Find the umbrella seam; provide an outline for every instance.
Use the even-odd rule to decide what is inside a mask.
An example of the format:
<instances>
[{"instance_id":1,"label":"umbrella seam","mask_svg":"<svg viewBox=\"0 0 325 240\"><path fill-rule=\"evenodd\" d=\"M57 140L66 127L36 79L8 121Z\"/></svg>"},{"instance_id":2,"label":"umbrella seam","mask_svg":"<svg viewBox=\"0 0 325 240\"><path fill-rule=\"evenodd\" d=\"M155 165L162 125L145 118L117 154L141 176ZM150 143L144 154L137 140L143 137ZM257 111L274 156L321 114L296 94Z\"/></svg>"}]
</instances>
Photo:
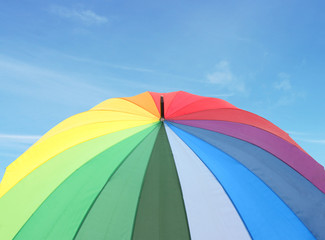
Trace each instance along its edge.
<instances>
[{"instance_id":1,"label":"umbrella seam","mask_svg":"<svg viewBox=\"0 0 325 240\"><path fill-rule=\"evenodd\" d=\"M278 135L265 129L252 125L244 123L232 121L220 120L202 119L189 119L181 120L183 119L177 120L170 119L169 121L172 122L179 124L195 127L196 126L189 125L186 123L179 123L176 121L210 121L223 122L227 122L239 124L246 125L255 128L273 135L285 141L289 144L290 144L295 147L300 151L304 153L308 156L311 156L306 153L306 152L299 148L294 143L290 142L286 139L285 139ZM206 129L206 130L213 131L213 130ZM200 128L199 126L198 128ZM204 129L203 127L202 129Z\"/></svg>"},{"instance_id":2,"label":"umbrella seam","mask_svg":"<svg viewBox=\"0 0 325 240\"><path fill-rule=\"evenodd\" d=\"M214 100L218 99L219 101L219 98L207 97L203 97L199 99L186 105L185 105L169 114L169 118L171 118L176 117L172 115L176 115L178 111L179 111L191 105L199 102L202 101L209 99ZM227 107L215 108L211 108L214 109L238 109L235 105L234 108ZM221 100L227 103L229 103L224 100L220 99ZM184 114L181 116L185 115L187 114ZM199 96L198 94L197 96Z\"/></svg>"},{"instance_id":3,"label":"umbrella seam","mask_svg":"<svg viewBox=\"0 0 325 240\"><path fill-rule=\"evenodd\" d=\"M146 169L145 169L141 184L140 191L137 201L137 205L135 210L135 214L133 219L132 230L131 237L130 239L132 240L134 236L134 231L135 227L136 217L138 212L139 204L141 196L142 189L144 184L144 180L148 169L149 164L152 154L152 152L151 152L148 162L146 166ZM158 133L157 134L154 145L153 144L153 148L157 140ZM160 127L161 129L161 124ZM158 132L159 130L160 130L159 128Z\"/></svg>"},{"instance_id":4,"label":"umbrella seam","mask_svg":"<svg viewBox=\"0 0 325 240\"><path fill-rule=\"evenodd\" d=\"M138 104L134 102L133 102L130 100L124 98L120 98L131 103L139 107L140 108L141 108L147 112L151 114L155 117L157 117L157 116L148 110L142 107ZM155 106L155 103L154 104Z\"/></svg>"},{"instance_id":5,"label":"umbrella seam","mask_svg":"<svg viewBox=\"0 0 325 240\"><path fill-rule=\"evenodd\" d=\"M287 165L293 169L301 175L316 187L322 192L321 187L323 185L317 184L317 185L312 182L311 178L312 176L307 177L300 172L303 170L298 170L295 163L290 164L278 156L267 150L251 142L247 141L244 139L234 136L229 135L224 133L222 133L208 129L203 128L190 125L183 123L174 122L174 120L170 120L170 122L171 122L192 127L198 128L210 131L215 132L231 137L245 141L262 149L268 152L279 159ZM203 120L204 121L213 121L228 122L241 124L253 127L266 132L272 135L281 139L304 154L308 157L309 161L313 161L309 163L312 164L317 165L317 164L321 166L319 163L304 151L303 151L295 145L292 143L288 141L273 133L261 128L251 125L243 123L235 122L231 121L215 120ZM196 120L189 120L192 121L203 121L201 120L203 119L199 120L195 119ZM188 121L186 120L179 120L182 121ZM318 173L317 176L319 176Z\"/></svg>"},{"instance_id":6,"label":"umbrella seam","mask_svg":"<svg viewBox=\"0 0 325 240\"><path fill-rule=\"evenodd\" d=\"M175 98L176 98L176 96L182 92L184 91L177 91L175 95L174 95L170 101L169 106L168 104L168 109L165 109L165 114L166 112L165 116L167 116L169 112L170 107L173 103Z\"/></svg>"},{"instance_id":7,"label":"umbrella seam","mask_svg":"<svg viewBox=\"0 0 325 240\"><path fill-rule=\"evenodd\" d=\"M89 112L98 111L107 111L118 112L132 114L132 115L144 117L143 115L129 112L125 111L121 111L110 109L105 109L100 108L96 109L91 109L87 111L84 112L88 112L91 111ZM157 118L157 116L153 115L153 117L149 117L149 116L146 118ZM84 113L83 111L82 113ZM78 115L77 113L76 115Z\"/></svg>"},{"instance_id":8,"label":"umbrella seam","mask_svg":"<svg viewBox=\"0 0 325 240\"><path fill-rule=\"evenodd\" d=\"M157 126L154 128L133 148L121 162L111 175L107 180L106 182L95 198L92 203L88 209L81 222L79 225L79 226L72 239L76 239L76 237L78 234L84 222L92 208L95 203L99 197L99 196L102 192L104 188L105 188L109 181L115 174L125 161L130 155L132 153L133 153L136 148L142 143L147 136L155 130Z\"/></svg>"},{"instance_id":9,"label":"umbrella seam","mask_svg":"<svg viewBox=\"0 0 325 240\"><path fill-rule=\"evenodd\" d=\"M92 122L84 124L69 128L65 129L54 134L42 140L42 138L37 141L34 145L35 145L53 137L57 135L65 132L71 130L81 127L88 126L94 124L107 123L122 122L131 121L129 122L138 121L154 121L151 123L155 123L156 121L150 120L132 120L122 119L120 120L112 120L104 121ZM140 125L138 126L142 126L144 125ZM43 141L38 141L41 140ZM149 124L151 124L150 122ZM157 121L158 122L158 119Z\"/></svg>"},{"instance_id":10,"label":"umbrella seam","mask_svg":"<svg viewBox=\"0 0 325 240\"><path fill-rule=\"evenodd\" d=\"M200 111L190 113L182 115L183 116L176 116L178 117L182 117L190 115L190 114L201 113L212 110L232 110L244 112L250 114L255 117L260 118L268 122L271 126L276 127L277 131L278 131L288 137L295 145L299 146L290 136L290 135L281 129L270 121L265 118L262 117L258 115L248 111L237 108L236 109L232 108L220 108L218 109L207 109ZM168 118L168 120L214 120L212 119L178 119ZM248 125L253 126L255 125L245 124ZM246 123L241 123L244 124ZM258 126L257 128L259 128ZM267 129L266 131L268 131Z\"/></svg>"},{"instance_id":11,"label":"umbrella seam","mask_svg":"<svg viewBox=\"0 0 325 240\"><path fill-rule=\"evenodd\" d=\"M185 213L185 217L187 229L189 235L189 239L191 239L190 231L188 222L188 218L185 206L184 198L182 188L180 182L178 173L174 157L169 141L167 133L165 127L164 123L162 123L161 128L164 128L165 133L168 141L168 145L170 149L170 151L173 157L173 161L175 169L177 176L177 180L178 186L180 190L184 213ZM134 218L132 232L131 239L133 239L134 235L134 231L135 227L136 219L137 214L141 196L141 191L137 202L136 213ZM150 158L147 164L145 172L140 189L142 189L144 184L144 180L147 172L152 153L151 152ZM157 140L156 138L155 145Z\"/></svg>"},{"instance_id":12,"label":"umbrella seam","mask_svg":"<svg viewBox=\"0 0 325 240\"><path fill-rule=\"evenodd\" d=\"M44 203L60 186L63 183L72 175L81 168L90 162L91 160L115 145L120 143L127 139L122 139L122 140L109 147L104 149L104 150L99 153L95 155L90 159L83 164L81 165L70 174L57 185L54 189L44 200L35 210L22 226L19 230L15 235L13 238L13 240L16 238L16 237L26 224ZM131 135L132 136L133 136L141 132L146 129L144 129L141 131ZM114 172L112 175L114 175L115 171ZM123 159L122 163L124 161Z\"/></svg>"},{"instance_id":13,"label":"umbrella seam","mask_svg":"<svg viewBox=\"0 0 325 240\"><path fill-rule=\"evenodd\" d=\"M315 189L320 190L318 191L322 192L319 188L297 170L284 161L282 159L271 152L255 144L239 138L222 133L211 130L198 127L196 127L184 124L184 125L189 126L193 128L196 128L211 132L229 137L229 138L233 138L251 145L255 146L263 151L264 151L275 157L277 159L286 165L298 174L315 187ZM270 186L264 181L256 174L252 171L243 163L236 158L232 156L213 144L206 141L202 138L197 136L190 133L185 130L181 129L182 130L192 135L213 146L229 156L234 159L238 162L242 164L244 166L257 177L266 185L277 195ZM296 211L293 210L289 206L286 202L282 200L283 198L278 196L278 197L281 201L285 203L285 204L300 220L307 229L314 235L314 232L306 225L304 223L298 215L296 215ZM172 125L179 129L178 127L173 124ZM299 212L298 208L297 212Z\"/></svg>"},{"instance_id":14,"label":"umbrella seam","mask_svg":"<svg viewBox=\"0 0 325 240\"><path fill-rule=\"evenodd\" d=\"M307 229L307 227L295 213L273 190L269 185L264 182L261 178L256 175L248 168L243 164L235 158L231 156L227 153L223 151L219 148L198 137L193 135L186 131L178 128L176 127L178 129L191 135L196 138L197 138L213 147L214 147L229 157L235 160L235 161L246 169L263 183L282 203L286 206L299 221L310 233L315 239L316 239L314 235L308 227ZM197 155L203 163L204 163L198 155ZM208 166L207 166L210 171L212 172ZM194 150L192 150L195 154L196 154ZM190 148L192 149L191 146ZM246 224L245 225L246 227Z\"/></svg>"},{"instance_id":15,"label":"umbrella seam","mask_svg":"<svg viewBox=\"0 0 325 240\"><path fill-rule=\"evenodd\" d=\"M144 110L149 113L155 117L158 117L156 116L152 113L139 105L133 102L122 97L123 98L110 98L113 99L118 99L123 100L132 104ZM92 108L89 110L89 111L95 108L96 106ZM110 100L109 98L108 100Z\"/></svg>"},{"instance_id":16,"label":"umbrella seam","mask_svg":"<svg viewBox=\"0 0 325 240\"><path fill-rule=\"evenodd\" d=\"M170 128L184 143L185 144L186 144L197 157L207 168L219 183L222 188L225 192L239 216L248 233L251 239L253 239L253 238L242 216L238 210L232 199L227 191L224 187L222 183L220 182L218 178L211 170L206 164L197 154L191 147L187 145L179 135L171 128ZM176 127L176 128L189 134L191 134L183 130ZM202 140L202 141L206 142L203 140Z\"/></svg>"},{"instance_id":17,"label":"umbrella seam","mask_svg":"<svg viewBox=\"0 0 325 240\"><path fill-rule=\"evenodd\" d=\"M152 101L153 101L154 105L155 106L158 113L160 114L161 110L159 111L158 107L151 93L152 92L147 91L149 95L150 96Z\"/></svg>"},{"instance_id":18,"label":"umbrella seam","mask_svg":"<svg viewBox=\"0 0 325 240\"><path fill-rule=\"evenodd\" d=\"M116 133L120 131L129 130L133 128L141 127L143 126L152 124L153 125L158 123L150 123L148 124L142 125L134 127L128 128L121 130L116 131L94 137L81 142L76 143L76 144L71 146L56 154L51 157L36 167L32 169L29 173L26 174L18 181L7 191L3 194L0 198L6 194L12 189L13 189L15 185L16 185L21 181L27 176L30 174L45 163L58 155L62 153L68 149L69 149L78 145L82 143L84 143L94 139L100 137L114 133Z\"/></svg>"},{"instance_id":19,"label":"umbrella seam","mask_svg":"<svg viewBox=\"0 0 325 240\"><path fill-rule=\"evenodd\" d=\"M178 185L180 189L183 205L184 212L185 212L187 227L190 239L191 239L191 233L189 225L189 221L186 209L184 197L181 182L180 184L180 180L177 167L175 160L175 158L171 147L170 144L168 136L165 125L165 122L164 124L164 128L167 136L168 142L172 156L173 156L173 161L176 171L178 181ZM166 125L168 126L167 123Z\"/></svg>"}]
</instances>

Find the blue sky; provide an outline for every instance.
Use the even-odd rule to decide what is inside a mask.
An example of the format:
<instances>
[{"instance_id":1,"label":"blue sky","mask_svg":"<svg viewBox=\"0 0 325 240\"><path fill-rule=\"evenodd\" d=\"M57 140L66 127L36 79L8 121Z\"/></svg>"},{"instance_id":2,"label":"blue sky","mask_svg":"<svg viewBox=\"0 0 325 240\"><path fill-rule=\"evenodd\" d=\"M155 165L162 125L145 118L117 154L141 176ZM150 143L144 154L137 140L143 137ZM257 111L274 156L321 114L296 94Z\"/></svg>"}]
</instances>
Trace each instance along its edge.
<instances>
[{"instance_id":1,"label":"blue sky","mask_svg":"<svg viewBox=\"0 0 325 240\"><path fill-rule=\"evenodd\" d=\"M74 114L85 111L107 98L131 96L147 91L165 92L182 90L201 95L222 98L239 107L263 116L287 132L317 161L325 166L325 82L325 18L323 1L265 1L261 0L239 1L195 1L189 0L141 1L137 0L75 1L22 1L12 0L0 2L0 108L0 180L6 166L20 155L42 135L59 122Z\"/></svg>"}]
</instances>

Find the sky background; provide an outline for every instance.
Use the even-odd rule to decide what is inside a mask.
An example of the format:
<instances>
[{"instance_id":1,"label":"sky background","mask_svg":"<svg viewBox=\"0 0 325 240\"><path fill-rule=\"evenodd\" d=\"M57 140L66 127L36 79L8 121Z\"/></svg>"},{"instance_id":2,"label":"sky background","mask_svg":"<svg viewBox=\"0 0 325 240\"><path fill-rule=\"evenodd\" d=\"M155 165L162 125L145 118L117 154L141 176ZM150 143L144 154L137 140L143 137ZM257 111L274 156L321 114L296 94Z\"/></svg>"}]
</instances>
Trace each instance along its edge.
<instances>
[{"instance_id":1,"label":"sky background","mask_svg":"<svg viewBox=\"0 0 325 240\"><path fill-rule=\"evenodd\" d=\"M165 92L181 90L200 95L222 98L238 107L262 116L286 131L314 158L324 166L325 160L325 28L325 1L257 0L224 1L212 0L195 1L189 0L142 1L138 0L48 1L9 0L0 2L0 175L1 179L6 167L52 127L70 116L87 110L108 98L132 96L146 91Z\"/></svg>"}]
</instances>

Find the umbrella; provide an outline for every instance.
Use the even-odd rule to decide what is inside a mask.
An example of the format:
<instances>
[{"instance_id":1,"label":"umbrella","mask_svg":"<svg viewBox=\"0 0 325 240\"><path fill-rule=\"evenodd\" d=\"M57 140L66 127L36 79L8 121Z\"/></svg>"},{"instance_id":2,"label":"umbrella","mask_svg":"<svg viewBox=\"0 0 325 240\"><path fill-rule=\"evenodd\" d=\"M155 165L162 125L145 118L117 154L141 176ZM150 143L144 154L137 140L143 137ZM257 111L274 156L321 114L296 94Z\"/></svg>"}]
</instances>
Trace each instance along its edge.
<instances>
[{"instance_id":1,"label":"umbrella","mask_svg":"<svg viewBox=\"0 0 325 240\"><path fill-rule=\"evenodd\" d=\"M8 167L0 185L0 239L142 239L325 239L325 169L310 156L285 132L264 118L240 109L221 99L200 96L180 91L168 93L146 92L133 97L108 99L88 111L70 117L53 128Z\"/></svg>"}]
</instances>

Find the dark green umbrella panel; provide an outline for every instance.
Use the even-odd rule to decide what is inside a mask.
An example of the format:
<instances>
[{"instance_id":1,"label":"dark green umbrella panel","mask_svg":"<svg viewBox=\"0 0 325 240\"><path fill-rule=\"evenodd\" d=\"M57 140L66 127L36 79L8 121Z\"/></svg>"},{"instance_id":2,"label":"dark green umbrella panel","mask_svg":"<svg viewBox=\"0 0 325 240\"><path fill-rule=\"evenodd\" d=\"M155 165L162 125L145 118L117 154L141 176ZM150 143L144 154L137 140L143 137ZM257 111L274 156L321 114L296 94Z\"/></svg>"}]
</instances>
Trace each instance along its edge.
<instances>
[{"instance_id":1,"label":"dark green umbrella panel","mask_svg":"<svg viewBox=\"0 0 325 240\"><path fill-rule=\"evenodd\" d=\"M70 117L53 128L7 168L0 186L0 239L141 239L321 239L325 239L325 179L324 168L313 159L283 131L268 121L252 113L240 109L221 99L202 97L184 92L162 93L147 92L133 97L108 99L88 111Z\"/></svg>"}]
</instances>

